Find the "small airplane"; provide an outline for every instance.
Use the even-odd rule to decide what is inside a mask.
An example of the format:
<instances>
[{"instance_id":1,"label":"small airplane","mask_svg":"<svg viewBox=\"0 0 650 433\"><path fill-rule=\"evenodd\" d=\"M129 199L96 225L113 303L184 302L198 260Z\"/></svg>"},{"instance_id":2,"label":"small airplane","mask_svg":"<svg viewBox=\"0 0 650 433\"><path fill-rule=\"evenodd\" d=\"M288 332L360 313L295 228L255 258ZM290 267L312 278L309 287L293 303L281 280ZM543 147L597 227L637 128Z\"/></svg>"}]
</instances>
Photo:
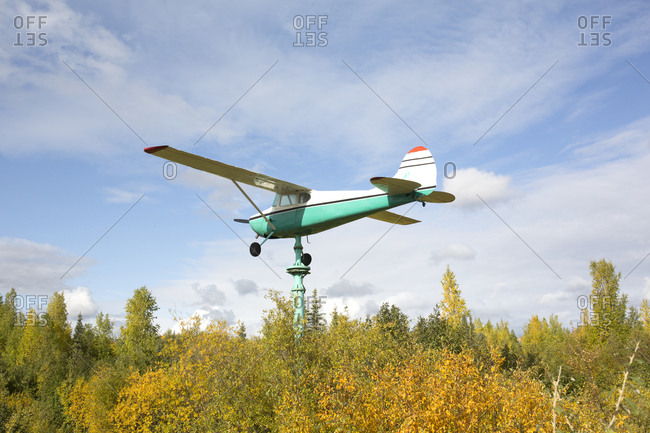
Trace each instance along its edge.
<instances>
[{"instance_id":1,"label":"small airplane","mask_svg":"<svg viewBox=\"0 0 650 433\"><path fill-rule=\"evenodd\" d=\"M361 191L320 191L182 151L165 145L145 148L145 152L180 164L230 179L258 212L248 219L235 219L236 222L248 223L257 236L265 238L261 243L253 242L248 249L253 257L259 256L263 244L269 239L296 237L299 244L300 237L318 233L366 217L394 224L409 225L420 221L390 212L389 209L416 201L421 202L423 206L427 203L449 203L455 200L454 194L435 190L437 173L434 158L428 149L422 146L415 147L407 153L393 177L374 177L370 179L373 189ZM262 211L238 184L242 183L274 192L276 196L270 208ZM307 267L311 261L311 255L304 254L301 261Z\"/></svg>"}]
</instances>

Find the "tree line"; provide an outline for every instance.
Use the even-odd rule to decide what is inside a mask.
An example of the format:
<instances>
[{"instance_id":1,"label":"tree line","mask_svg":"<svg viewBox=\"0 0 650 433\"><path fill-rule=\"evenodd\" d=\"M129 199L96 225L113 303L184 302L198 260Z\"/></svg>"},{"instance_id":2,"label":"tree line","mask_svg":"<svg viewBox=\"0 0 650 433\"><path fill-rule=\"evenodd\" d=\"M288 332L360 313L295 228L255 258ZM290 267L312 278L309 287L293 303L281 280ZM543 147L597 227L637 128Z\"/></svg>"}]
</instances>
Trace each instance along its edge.
<instances>
[{"instance_id":1,"label":"tree line","mask_svg":"<svg viewBox=\"0 0 650 433\"><path fill-rule=\"evenodd\" d=\"M619 286L621 276L610 261L591 261L592 292L581 313L581 325L572 329L562 325L555 315L543 319L533 314L518 338L507 322L483 322L469 311L453 272L448 267L441 280L442 300L428 316L412 320L396 306L384 303L375 315L352 319L346 310L333 312L326 322L316 290L305 318L304 334L297 339L291 300L274 291L267 292L273 307L265 311L259 335L249 336L243 323L232 326L220 321L204 323L196 316L180 323L181 332L161 332L155 321L158 308L154 295L144 286L136 290L125 305L126 322L118 331L108 314L98 313L94 324L84 322L80 313L74 326L68 322L64 296L58 292L49 298L46 312L23 312L17 308L17 293L13 289L0 299L0 424L6 432L333 432L345 431L372 432L567 432L650 431L650 308L646 299L638 308L631 306Z\"/></svg>"}]
</instances>

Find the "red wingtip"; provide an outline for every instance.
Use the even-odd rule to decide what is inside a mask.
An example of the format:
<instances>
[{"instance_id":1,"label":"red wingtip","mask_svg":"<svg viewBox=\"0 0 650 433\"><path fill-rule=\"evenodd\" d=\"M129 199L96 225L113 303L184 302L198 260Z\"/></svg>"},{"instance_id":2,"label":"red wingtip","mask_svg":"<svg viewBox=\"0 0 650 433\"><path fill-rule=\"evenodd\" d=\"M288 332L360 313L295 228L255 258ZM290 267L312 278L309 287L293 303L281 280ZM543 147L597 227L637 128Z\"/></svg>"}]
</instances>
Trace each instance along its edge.
<instances>
[{"instance_id":1,"label":"red wingtip","mask_svg":"<svg viewBox=\"0 0 650 433\"><path fill-rule=\"evenodd\" d=\"M408 152L409 154L412 153L425 150L425 151L429 149L426 149L426 148L422 146L419 146L412 149Z\"/></svg>"},{"instance_id":2,"label":"red wingtip","mask_svg":"<svg viewBox=\"0 0 650 433\"><path fill-rule=\"evenodd\" d=\"M151 154L169 147L168 145L161 145L163 146L159 146L149 147L144 149L145 152Z\"/></svg>"}]
</instances>

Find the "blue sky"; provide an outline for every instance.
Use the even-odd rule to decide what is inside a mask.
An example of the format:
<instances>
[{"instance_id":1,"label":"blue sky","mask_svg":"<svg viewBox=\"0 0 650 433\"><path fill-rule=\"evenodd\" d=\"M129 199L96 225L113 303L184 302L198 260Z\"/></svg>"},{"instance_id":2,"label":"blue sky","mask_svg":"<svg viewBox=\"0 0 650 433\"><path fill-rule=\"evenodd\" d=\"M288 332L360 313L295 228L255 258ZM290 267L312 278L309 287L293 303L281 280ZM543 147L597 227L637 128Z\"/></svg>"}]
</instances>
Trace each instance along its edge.
<instances>
[{"instance_id":1,"label":"blue sky","mask_svg":"<svg viewBox=\"0 0 650 433\"><path fill-rule=\"evenodd\" d=\"M124 304L135 289L145 284L158 299L161 328L174 327L174 318L195 315L244 322L252 332L260 327L260 316L271 305L263 296L271 287L288 294L293 282L283 269L292 262L292 240L271 241L263 247L262 260L250 258L246 245L200 200L204 200L249 244L254 232L231 219L251 216L254 210L229 181L181 167L173 181L163 177L163 161L141 151L145 147L165 144L316 189L366 189L369 177L394 174L404 154L417 145L426 145L437 160L440 187L457 195L455 204L412 208L408 215L423 223L393 229L353 267L355 263L391 226L374 220L362 220L309 238L306 250L315 258L305 286L325 296L326 311L347 306L353 317L375 313L383 301L396 304L412 318L429 314L440 299L440 279L448 263L455 273L471 311L484 320L508 320L518 333L532 314L557 314L567 327L578 322L577 298L590 292L588 261L606 258L623 274L622 289L635 306L650 295L650 196L647 185L650 168L650 34L647 30L650 6L643 2L519 2L463 2L451 5L422 2L332 2L244 3L121 1L99 4L77 1L7 2L0 4L0 196L0 293L14 287L25 296L65 291L71 316L80 311L91 321L100 310L122 323ZM320 29L294 29L295 16L326 16L326 24ZM325 32L326 47L294 46L298 32L304 42L308 31ZM45 46L14 46L19 36L25 42L29 32L44 33ZM42 29L16 26L26 16L46 16ZM274 197L265 191L246 188L263 209ZM595 28L579 28L580 16L594 17ZM444 165L457 167L453 179L443 177Z\"/></svg>"}]
</instances>

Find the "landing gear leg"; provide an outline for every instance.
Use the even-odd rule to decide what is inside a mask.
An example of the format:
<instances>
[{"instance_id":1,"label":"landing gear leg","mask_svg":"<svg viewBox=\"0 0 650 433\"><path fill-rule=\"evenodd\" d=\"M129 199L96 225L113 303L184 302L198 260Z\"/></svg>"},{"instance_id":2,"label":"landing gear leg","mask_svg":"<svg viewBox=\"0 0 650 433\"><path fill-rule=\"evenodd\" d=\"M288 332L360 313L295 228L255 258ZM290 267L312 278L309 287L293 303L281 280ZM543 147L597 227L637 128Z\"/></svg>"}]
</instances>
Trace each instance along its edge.
<instances>
[{"instance_id":1,"label":"landing gear leg","mask_svg":"<svg viewBox=\"0 0 650 433\"><path fill-rule=\"evenodd\" d=\"M260 255L261 251L261 247L267 240L271 238L275 232L276 231L273 231L263 240L261 244L260 243L254 242L250 245L249 250L250 254L254 257L256 257Z\"/></svg>"}]
</instances>

